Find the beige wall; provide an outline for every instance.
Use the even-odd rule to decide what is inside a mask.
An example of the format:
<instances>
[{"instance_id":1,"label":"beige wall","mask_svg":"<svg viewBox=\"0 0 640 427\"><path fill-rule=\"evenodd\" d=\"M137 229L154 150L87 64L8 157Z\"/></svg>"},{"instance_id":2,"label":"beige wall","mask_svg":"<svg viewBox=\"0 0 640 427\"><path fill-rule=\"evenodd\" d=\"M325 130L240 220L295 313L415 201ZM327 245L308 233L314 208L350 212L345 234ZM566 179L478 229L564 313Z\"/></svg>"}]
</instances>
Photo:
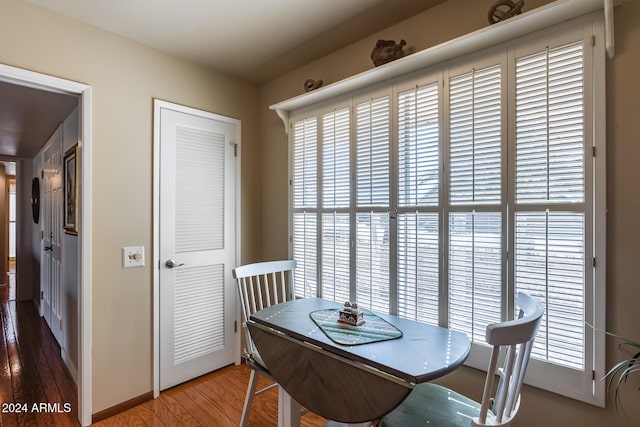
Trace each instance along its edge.
<instances>
[{"instance_id":1,"label":"beige wall","mask_svg":"<svg viewBox=\"0 0 640 427\"><path fill-rule=\"evenodd\" d=\"M608 208L607 231L607 328L640 340L640 325L638 314L640 294L640 225L637 220L640 204L636 186L640 184L640 169L637 165L640 154L640 121L637 116L640 111L640 84L636 78L640 64L640 1L628 1L615 10L616 58L607 63L607 200ZM322 79L328 84L372 68L369 55L376 39L405 39L410 47L420 50L486 26L486 11L491 1L463 0L449 0L441 5L274 80L260 87L260 132L262 136L264 171L262 182L263 206L263 259L273 259L287 257L287 140L282 123L275 113L267 109L269 105L303 93L303 83L307 78ZM577 426L590 427L638 425L639 416L637 387L627 387L625 408L633 420L617 416L611 404L605 410L530 387L525 388L519 426ZM464 368L442 380L470 396L480 398L484 376L481 372ZM609 340L607 350L607 366L612 366L617 359L631 356L619 350L616 341ZM550 2L543 0L526 0L525 11Z\"/></svg>"},{"instance_id":2,"label":"beige wall","mask_svg":"<svg viewBox=\"0 0 640 427\"><path fill-rule=\"evenodd\" d=\"M145 245L148 254L152 254L152 149L153 99L157 98L240 119L242 123L242 202L245 213L242 217L243 261L257 259L260 250L258 181L260 170L257 140L257 90L255 86L174 58L125 39L35 7L23 1L2 0L0 18L0 63L44 73L87 84L93 88L93 107L92 222L92 317L93 411L97 412L152 390L152 276L150 258L144 268L123 270L121 264L121 246Z\"/></svg>"}]
</instances>

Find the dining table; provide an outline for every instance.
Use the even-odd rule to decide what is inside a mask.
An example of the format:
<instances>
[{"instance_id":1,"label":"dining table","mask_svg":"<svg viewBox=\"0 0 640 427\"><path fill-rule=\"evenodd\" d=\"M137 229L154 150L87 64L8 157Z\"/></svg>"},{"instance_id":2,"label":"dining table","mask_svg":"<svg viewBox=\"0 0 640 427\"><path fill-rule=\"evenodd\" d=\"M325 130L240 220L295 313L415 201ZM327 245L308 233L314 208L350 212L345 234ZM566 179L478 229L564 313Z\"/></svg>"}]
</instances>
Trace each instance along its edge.
<instances>
[{"instance_id":1,"label":"dining table","mask_svg":"<svg viewBox=\"0 0 640 427\"><path fill-rule=\"evenodd\" d=\"M300 423L300 406L331 421L331 425L365 426L392 410L404 400L416 385L433 380L453 371L464 363L470 351L470 341L465 333L384 313L362 310L364 323L356 326L338 320L345 305L321 298L301 298L273 305L256 312L248 318L247 325L252 339L264 363L279 386L278 427L298 427Z\"/></svg>"}]
</instances>

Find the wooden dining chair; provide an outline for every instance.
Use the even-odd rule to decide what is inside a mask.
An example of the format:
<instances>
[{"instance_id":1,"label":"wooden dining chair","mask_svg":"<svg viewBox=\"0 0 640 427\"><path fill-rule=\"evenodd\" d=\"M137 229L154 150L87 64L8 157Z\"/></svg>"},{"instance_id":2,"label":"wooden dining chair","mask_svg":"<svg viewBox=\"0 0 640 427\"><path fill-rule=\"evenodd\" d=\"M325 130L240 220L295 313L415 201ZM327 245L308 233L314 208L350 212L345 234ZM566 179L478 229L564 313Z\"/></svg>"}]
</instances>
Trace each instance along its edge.
<instances>
[{"instance_id":1,"label":"wooden dining chair","mask_svg":"<svg viewBox=\"0 0 640 427\"><path fill-rule=\"evenodd\" d=\"M536 334L540 325L544 310L534 299L523 293L517 295L517 304L520 308L519 317L513 320L488 325L486 329L486 342L493 347L488 369L481 404L443 386L427 383L418 385L400 405L380 420L377 427L400 427L426 425L434 427L509 426L517 414L520 404L520 392ZM501 352L505 352L503 367L497 368ZM496 376L499 379L495 388Z\"/></svg>"},{"instance_id":2,"label":"wooden dining chair","mask_svg":"<svg viewBox=\"0 0 640 427\"><path fill-rule=\"evenodd\" d=\"M251 368L251 372L243 409L240 426L246 426L254 397L278 385L273 378L264 363L251 339L246 323L250 316L257 311L275 304L293 299L294 295L294 270L297 264L295 260L284 260L255 263L236 267L233 271L233 275L236 281L242 308L242 324L246 339L246 346L243 356L247 365ZM257 391L258 380L260 375L270 379L275 383Z\"/></svg>"}]
</instances>

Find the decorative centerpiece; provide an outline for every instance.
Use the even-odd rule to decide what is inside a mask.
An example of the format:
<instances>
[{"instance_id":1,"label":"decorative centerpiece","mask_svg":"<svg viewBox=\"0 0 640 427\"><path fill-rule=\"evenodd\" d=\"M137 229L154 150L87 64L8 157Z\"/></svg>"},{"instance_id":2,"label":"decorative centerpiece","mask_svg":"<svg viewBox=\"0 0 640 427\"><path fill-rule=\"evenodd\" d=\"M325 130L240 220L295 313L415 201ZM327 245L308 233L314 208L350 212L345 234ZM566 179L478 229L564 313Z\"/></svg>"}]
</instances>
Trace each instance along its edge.
<instances>
[{"instance_id":1,"label":"decorative centerpiece","mask_svg":"<svg viewBox=\"0 0 640 427\"><path fill-rule=\"evenodd\" d=\"M346 301L343 308L339 310L339 315L338 322L348 324L353 326L357 326L361 325L365 323L363 311L359 309L357 303L353 303Z\"/></svg>"}]
</instances>

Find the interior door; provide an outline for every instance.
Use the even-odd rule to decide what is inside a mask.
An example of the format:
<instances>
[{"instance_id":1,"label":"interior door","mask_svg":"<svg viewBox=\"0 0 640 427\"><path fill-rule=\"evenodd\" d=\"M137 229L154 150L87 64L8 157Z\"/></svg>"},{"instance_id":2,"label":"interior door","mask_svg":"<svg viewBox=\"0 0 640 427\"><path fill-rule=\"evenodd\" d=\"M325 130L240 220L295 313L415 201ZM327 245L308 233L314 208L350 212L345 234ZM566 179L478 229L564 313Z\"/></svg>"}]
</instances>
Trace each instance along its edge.
<instances>
[{"instance_id":1,"label":"interior door","mask_svg":"<svg viewBox=\"0 0 640 427\"><path fill-rule=\"evenodd\" d=\"M42 152L41 177L43 184L42 206L41 247L41 314L45 319L58 343L62 345L62 296L61 273L62 207L62 127L61 124L50 138Z\"/></svg>"},{"instance_id":2,"label":"interior door","mask_svg":"<svg viewBox=\"0 0 640 427\"><path fill-rule=\"evenodd\" d=\"M196 110L177 107L160 109L160 170L159 231L160 355L160 389L163 390L234 362L235 289L231 271L235 266L236 182L235 134L240 122Z\"/></svg>"}]
</instances>

